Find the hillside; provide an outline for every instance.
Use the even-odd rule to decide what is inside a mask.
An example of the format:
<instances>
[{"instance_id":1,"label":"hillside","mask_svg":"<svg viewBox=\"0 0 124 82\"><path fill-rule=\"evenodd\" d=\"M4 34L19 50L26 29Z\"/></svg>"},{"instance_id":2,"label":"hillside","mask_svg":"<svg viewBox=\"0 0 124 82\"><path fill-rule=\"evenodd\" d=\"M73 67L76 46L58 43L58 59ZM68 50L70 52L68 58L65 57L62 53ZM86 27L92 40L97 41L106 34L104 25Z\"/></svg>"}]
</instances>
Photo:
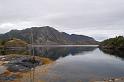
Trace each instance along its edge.
<instances>
[{"instance_id":1,"label":"hillside","mask_svg":"<svg viewBox=\"0 0 124 82\"><path fill-rule=\"evenodd\" d=\"M117 36L119 37L112 38L105 40L102 42L101 41L100 47L106 49L117 49L115 50L120 49L124 49L124 37L122 36Z\"/></svg>"},{"instance_id":2,"label":"hillside","mask_svg":"<svg viewBox=\"0 0 124 82\"><path fill-rule=\"evenodd\" d=\"M27 45L27 43L26 42L19 39L14 38L10 40L6 42L5 42L4 46L7 47L26 47Z\"/></svg>"},{"instance_id":3,"label":"hillside","mask_svg":"<svg viewBox=\"0 0 124 82\"><path fill-rule=\"evenodd\" d=\"M61 44L83 44L87 45L86 44L88 45L93 44L97 44L97 41L92 38L92 37L81 35L72 34L70 35L64 32L60 32L57 30L53 28L48 26L43 26L45 27L35 27L29 28L22 30L11 30L11 31L4 34L0 34L0 40L4 40L8 39L7 40L12 38L16 38L26 41L28 43L30 43L31 39L31 32L33 33L34 43L35 44L41 44L45 45L48 44L46 45Z\"/></svg>"}]
</instances>

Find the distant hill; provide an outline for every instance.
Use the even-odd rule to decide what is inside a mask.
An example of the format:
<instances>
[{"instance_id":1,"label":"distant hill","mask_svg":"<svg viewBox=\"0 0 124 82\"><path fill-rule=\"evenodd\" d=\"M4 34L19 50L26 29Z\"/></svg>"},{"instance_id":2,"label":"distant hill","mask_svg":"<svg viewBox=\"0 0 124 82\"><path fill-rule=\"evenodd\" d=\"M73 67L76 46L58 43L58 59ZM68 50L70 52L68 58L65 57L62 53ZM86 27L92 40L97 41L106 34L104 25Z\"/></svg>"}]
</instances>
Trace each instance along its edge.
<instances>
[{"instance_id":1,"label":"distant hill","mask_svg":"<svg viewBox=\"0 0 124 82\"><path fill-rule=\"evenodd\" d=\"M28 44L24 41L20 39L19 39L14 38L10 40L6 42L5 42L4 46L7 47L26 47L27 45Z\"/></svg>"},{"instance_id":2,"label":"distant hill","mask_svg":"<svg viewBox=\"0 0 124 82\"><path fill-rule=\"evenodd\" d=\"M122 36L118 36L118 37L107 39L101 42L100 47L106 49L115 49L113 50L117 49L115 50L122 49L124 50L124 37Z\"/></svg>"},{"instance_id":3,"label":"distant hill","mask_svg":"<svg viewBox=\"0 0 124 82\"><path fill-rule=\"evenodd\" d=\"M0 34L0 40L7 40L12 38L16 38L26 41L28 43L30 43L31 39L31 32L33 33L34 43L35 44L41 44L45 45L48 44L46 45L61 44L79 44L86 45L97 44L98 42L94 39L93 38L88 36L82 35L71 34L71 35L64 32L60 32L57 30L53 28L48 26L43 26L45 27L35 27L29 28L22 30L12 30L4 34Z\"/></svg>"}]
</instances>

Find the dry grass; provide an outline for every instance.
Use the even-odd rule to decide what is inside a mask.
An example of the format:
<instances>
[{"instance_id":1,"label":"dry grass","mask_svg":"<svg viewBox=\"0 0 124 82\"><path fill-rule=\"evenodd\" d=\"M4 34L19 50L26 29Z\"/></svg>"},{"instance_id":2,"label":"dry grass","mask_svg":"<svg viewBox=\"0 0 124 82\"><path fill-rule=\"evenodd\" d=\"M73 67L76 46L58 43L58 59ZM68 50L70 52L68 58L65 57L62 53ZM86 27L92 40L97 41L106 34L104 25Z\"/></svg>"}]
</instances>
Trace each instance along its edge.
<instances>
[{"instance_id":1,"label":"dry grass","mask_svg":"<svg viewBox=\"0 0 124 82\"><path fill-rule=\"evenodd\" d=\"M14 39L9 41L5 43L5 46L10 47L24 47L28 44L26 42L20 39L18 39L14 38Z\"/></svg>"},{"instance_id":2,"label":"dry grass","mask_svg":"<svg viewBox=\"0 0 124 82\"><path fill-rule=\"evenodd\" d=\"M53 62L53 61L47 58L41 58L41 60L43 63L44 64L49 64Z\"/></svg>"},{"instance_id":3,"label":"dry grass","mask_svg":"<svg viewBox=\"0 0 124 82\"><path fill-rule=\"evenodd\" d=\"M12 74L13 73L7 70L2 74L0 75L3 76L8 76Z\"/></svg>"}]
</instances>

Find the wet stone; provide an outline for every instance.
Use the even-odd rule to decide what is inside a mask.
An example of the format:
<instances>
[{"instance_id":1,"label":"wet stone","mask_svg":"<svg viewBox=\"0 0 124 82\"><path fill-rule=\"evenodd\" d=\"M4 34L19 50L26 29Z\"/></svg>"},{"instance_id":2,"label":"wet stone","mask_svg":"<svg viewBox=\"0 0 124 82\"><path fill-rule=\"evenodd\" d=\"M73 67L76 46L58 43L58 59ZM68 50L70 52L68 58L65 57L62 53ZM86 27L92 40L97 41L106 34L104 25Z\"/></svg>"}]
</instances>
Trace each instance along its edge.
<instances>
[{"instance_id":1,"label":"wet stone","mask_svg":"<svg viewBox=\"0 0 124 82\"><path fill-rule=\"evenodd\" d=\"M34 60L31 58L25 57L21 57L19 58L15 58L10 61L10 62L5 65L7 67L7 71L8 70L12 72L21 72L30 70L31 68L35 68L37 66L42 64L43 63L39 60Z\"/></svg>"},{"instance_id":2,"label":"wet stone","mask_svg":"<svg viewBox=\"0 0 124 82\"><path fill-rule=\"evenodd\" d=\"M15 80L16 78L16 76L0 76L0 80L9 81Z\"/></svg>"}]
</instances>

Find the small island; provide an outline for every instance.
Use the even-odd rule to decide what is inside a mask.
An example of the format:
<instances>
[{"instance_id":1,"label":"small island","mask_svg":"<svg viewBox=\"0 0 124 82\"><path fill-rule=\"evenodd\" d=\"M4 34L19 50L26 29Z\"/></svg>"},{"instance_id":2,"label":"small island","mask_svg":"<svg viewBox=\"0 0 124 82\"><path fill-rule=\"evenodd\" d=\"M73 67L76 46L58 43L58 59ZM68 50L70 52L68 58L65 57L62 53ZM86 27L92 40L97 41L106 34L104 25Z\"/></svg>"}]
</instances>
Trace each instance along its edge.
<instances>
[{"instance_id":1,"label":"small island","mask_svg":"<svg viewBox=\"0 0 124 82\"><path fill-rule=\"evenodd\" d=\"M122 36L116 36L118 37L108 39L101 42L100 47L100 48L104 49L108 49L119 50L124 50L124 37Z\"/></svg>"},{"instance_id":2,"label":"small island","mask_svg":"<svg viewBox=\"0 0 124 82\"><path fill-rule=\"evenodd\" d=\"M122 36L118 36L114 38L107 39L101 42L99 46L100 50L101 50L105 53L107 53L113 55L117 57L119 57L123 59L124 57L124 37Z\"/></svg>"}]
</instances>

